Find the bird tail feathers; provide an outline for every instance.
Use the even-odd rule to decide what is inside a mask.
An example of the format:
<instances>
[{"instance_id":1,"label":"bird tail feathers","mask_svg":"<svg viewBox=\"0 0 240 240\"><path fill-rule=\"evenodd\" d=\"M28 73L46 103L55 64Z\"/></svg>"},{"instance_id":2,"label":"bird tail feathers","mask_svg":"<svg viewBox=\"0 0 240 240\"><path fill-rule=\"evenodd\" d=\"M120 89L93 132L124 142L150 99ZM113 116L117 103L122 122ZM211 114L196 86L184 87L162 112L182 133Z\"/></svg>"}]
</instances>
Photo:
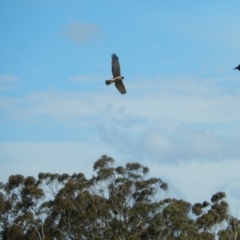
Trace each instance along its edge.
<instances>
[{"instance_id":1,"label":"bird tail feathers","mask_svg":"<svg viewBox=\"0 0 240 240\"><path fill-rule=\"evenodd\" d=\"M112 83L112 80L107 80L105 81L106 85L108 85Z\"/></svg>"}]
</instances>

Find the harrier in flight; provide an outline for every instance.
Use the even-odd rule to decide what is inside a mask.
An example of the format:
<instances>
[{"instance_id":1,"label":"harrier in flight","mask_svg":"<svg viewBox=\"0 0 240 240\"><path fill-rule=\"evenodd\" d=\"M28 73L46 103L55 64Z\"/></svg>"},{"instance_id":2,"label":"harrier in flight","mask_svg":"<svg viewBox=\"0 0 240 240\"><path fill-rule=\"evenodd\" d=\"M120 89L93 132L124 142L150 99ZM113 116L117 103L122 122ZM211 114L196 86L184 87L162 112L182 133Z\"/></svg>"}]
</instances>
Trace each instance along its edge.
<instances>
[{"instance_id":1,"label":"harrier in flight","mask_svg":"<svg viewBox=\"0 0 240 240\"><path fill-rule=\"evenodd\" d=\"M240 63L238 66L233 69L236 70L236 69L240 71Z\"/></svg>"},{"instance_id":2,"label":"harrier in flight","mask_svg":"<svg viewBox=\"0 0 240 240\"><path fill-rule=\"evenodd\" d=\"M116 87L121 94L125 94L126 92L126 90L122 80L125 78L122 76L121 76L119 60L117 55L116 54L112 54L112 69L113 79L109 80L107 80L104 82L108 85L114 82Z\"/></svg>"}]
</instances>

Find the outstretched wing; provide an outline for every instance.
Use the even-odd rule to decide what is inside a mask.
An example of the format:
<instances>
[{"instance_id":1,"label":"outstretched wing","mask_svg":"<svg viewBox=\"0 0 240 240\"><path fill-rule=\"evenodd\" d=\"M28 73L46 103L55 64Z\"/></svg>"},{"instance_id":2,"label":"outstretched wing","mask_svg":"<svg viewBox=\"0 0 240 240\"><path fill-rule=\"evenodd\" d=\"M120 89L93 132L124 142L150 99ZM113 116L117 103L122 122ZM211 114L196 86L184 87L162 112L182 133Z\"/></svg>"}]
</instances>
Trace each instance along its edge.
<instances>
[{"instance_id":1,"label":"outstretched wing","mask_svg":"<svg viewBox=\"0 0 240 240\"><path fill-rule=\"evenodd\" d=\"M125 94L126 92L125 85L124 87L123 81L119 81L115 82L115 85L118 90L121 94Z\"/></svg>"},{"instance_id":2,"label":"outstretched wing","mask_svg":"<svg viewBox=\"0 0 240 240\"><path fill-rule=\"evenodd\" d=\"M116 54L112 54L112 73L114 78L120 76L121 76L120 70L120 66L118 56Z\"/></svg>"}]
</instances>

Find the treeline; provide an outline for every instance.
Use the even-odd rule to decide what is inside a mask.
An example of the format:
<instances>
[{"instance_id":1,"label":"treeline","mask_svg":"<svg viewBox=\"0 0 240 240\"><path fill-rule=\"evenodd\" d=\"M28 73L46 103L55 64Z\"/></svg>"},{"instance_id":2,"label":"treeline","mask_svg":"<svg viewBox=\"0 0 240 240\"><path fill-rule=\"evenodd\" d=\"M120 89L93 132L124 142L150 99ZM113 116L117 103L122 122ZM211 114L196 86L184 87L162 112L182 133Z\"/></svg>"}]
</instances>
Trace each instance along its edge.
<instances>
[{"instance_id":1,"label":"treeline","mask_svg":"<svg viewBox=\"0 0 240 240\"><path fill-rule=\"evenodd\" d=\"M193 205L180 199L167 198L168 184L159 178L147 178L149 169L138 163L129 163L124 166L116 166L113 159L105 155L94 163L94 174L92 178L88 179L81 173L71 175L65 174L39 173L38 180L31 176L27 177L20 175L11 175L6 183L0 183L0 240L68 240L89 239L96 240L131 240L150 239L170 240L177 239L188 240L240 239L240 221L230 215L225 193L219 192L213 195L210 202L197 203Z\"/></svg>"}]
</instances>

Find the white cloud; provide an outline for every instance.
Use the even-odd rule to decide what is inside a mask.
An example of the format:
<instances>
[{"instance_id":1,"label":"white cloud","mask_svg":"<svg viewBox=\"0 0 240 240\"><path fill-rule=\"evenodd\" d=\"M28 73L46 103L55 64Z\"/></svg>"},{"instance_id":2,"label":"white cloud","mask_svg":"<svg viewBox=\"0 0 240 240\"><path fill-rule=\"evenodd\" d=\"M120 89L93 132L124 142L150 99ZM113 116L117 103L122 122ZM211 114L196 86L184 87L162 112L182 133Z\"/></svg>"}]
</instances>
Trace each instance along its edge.
<instances>
[{"instance_id":1,"label":"white cloud","mask_svg":"<svg viewBox=\"0 0 240 240\"><path fill-rule=\"evenodd\" d=\"M0 91L4 91L12 89L14 87L13 83L14 84L20 80L15 76L10 74L3 74L5 75L0 75Z\"/></svg>"},{"instance_id":2,"label":"white cloud","mask_svg":"<svg viewBox=\"0 0 240 240\"><path fill-rule=\"evenodd\" d=\"M0 110L3 110L8 112L7 117L10 118L11 118L11 113L16 112L17 109L16 109L20 102L20 100L16 98L6 97L2 98L0 98Z\"/></svg>"},{"instance_id":3,"label":"white cloud","mask_svg":"<svg viewBox=\"0 0 240 240\"><path fill-rule=\"evenodd\" d=\"M203 159L212 160L240 158L239 142L240 132L239 128L240 116L240 94L226 91L221 79L203 79L195 77L181 76L149 78L137 76L138 82L126 83L128 93L124 96L118 93L114 86L106 87L104 91L98 91L89 87L89 91L69 92L58 91L40 92L31 93L22 98L11 99L9 105L4 105L10 99L0 98L0 108L7 110L7 117L38 124L61 122L67 126L78 126L99 127L99 133L102 141L132 157L139 156L143 159L148 156L165 161L174 162L178 159Z\"/></svg>"},{"instance_id":4,"label":"white cloud","mask_svg":"<svg viewBox=\"0 0 240 240\"><path fill-rule=\"evenodd\" d=\"M219 191L226 192L227 196L227 201L229 202L231 211L234 216L240 216L240 206L239 202L240 192L239 184L240 178L239 174L240 164L240 160L235 159L231 160L226 159L221 161L215 162L204 162L197 160L193 160L190 162L180 161L173 165L164 164L157 162L148 161L148 165L150 166L152 176L157 176L162 178L162 179L166 178L170 179L172 185L179 191L184 195L184 199L192 203L207 201L210 201L212 195ZM171 189L170 190L170 194L172 194Z\"/></svg>"},{"instance_id":5,"label":"white cloud","mask_svg":"<svg viewBox=\"0 0 240 240\"><path fill-rule=\"evenodd\" d=\"M234 137L229 134L229 136L223 136L212 131L198 130L188 126L181 128L174 129L170 132L165 129L157 128L152 128L148 126L137 131L131 130L128 127L125 131L123 128L119 129L116 127L102 125L99 129L99 133L101 137L102 141L115 148L120 152L124 153L126 156L138 159L144 161L147 159L152 159L155 161L159 161L163 163L174 164L179 160L188 161L195 160L215 162L225 159L240 159L240 151L239 149L240 137Z\"/></svg>"},{"instance_id":6,"label":"white cloud","mask_svg":"<svg viewBox=\"0 0 240 240\"><path fill-rule=\"evenodd\" d=\"M74 42L78 44L98 40L102 38L102 30L99 26L95 24L78 22L75 22L70 24L63 30L62 35Z\"/></svg>"},{"instance_id":7,"label":"white cloud","mask_svg":"<svg viewBox=\"0 0 240 240\"><path fill-rule=\"evenodd\" d=\"M0 99L0 109L6 110L8 117L19 120L25 122L30 122L34 123L36 121L38 123L46 120L47 122L52 121L63 122L70 126L73 123L78 122L82 124L94 115L95 116L96 114L92 108L90 103L86 99L86 95L74 92L56 92L53 91L49 92L38 92L32 93L22 98L4 98Z\"/></svg>"},{"instance_id":8,"label":"white cloud","mask_svg":"<svg viewBox=\"0 0 240 240\"><path fill-rule=\"evenodd\" d=\"M161 159L162 162L166 161L170 163L179 160L188 160L197 159L202 161L206 160L210 161L226 159L226 158L233 159L240 158L240 149L238 148L240 141L240 137L237 138L231 137L226 138L215 134L213 132L209 132L201 130L195 130L190 128L186 128L180 130L169 132L158 129L153 129L145 134L140 138L140 145L142 152L147 157L151 156L153 158L157 159Z\"/></svg>"},{"instance_id":9,"label":"white cloud","mask_svg":"<svg viewBox=\"0 0 240 240\"><path fill-rule=\"evenodd\" d=\"M117 91L114 86L109 86L103 91L97 91L96 86L89 85L88 89L84 89L84 92L69 92L63 91L35 92L18 99L14 98L20 103L16 106L16 114L18 109L41 116L43 114L51 118L68 121L73 117L94 115L99 118L105 118L106 114L120 121L120 118L125 121L133 116L137 116L150 122L161 122L162 125L166 126L170 123L176 122L177 124L182 123L234 123L240 121L240 104L240 91L234 93L225 91L225 85L221 85L221 80L211 79L204 79L191 77L177 76L171 78L162 76L142 80L137 77L139 81L134 83L130 82L125 84L129 92L124 96L120 95ZM76 76L70 80L74 81L86 79L85 76ZM106 113L106 109L110 106L112 107ZM2 97L1 101L6 100Z\"/></svg>"}]
</instances>

